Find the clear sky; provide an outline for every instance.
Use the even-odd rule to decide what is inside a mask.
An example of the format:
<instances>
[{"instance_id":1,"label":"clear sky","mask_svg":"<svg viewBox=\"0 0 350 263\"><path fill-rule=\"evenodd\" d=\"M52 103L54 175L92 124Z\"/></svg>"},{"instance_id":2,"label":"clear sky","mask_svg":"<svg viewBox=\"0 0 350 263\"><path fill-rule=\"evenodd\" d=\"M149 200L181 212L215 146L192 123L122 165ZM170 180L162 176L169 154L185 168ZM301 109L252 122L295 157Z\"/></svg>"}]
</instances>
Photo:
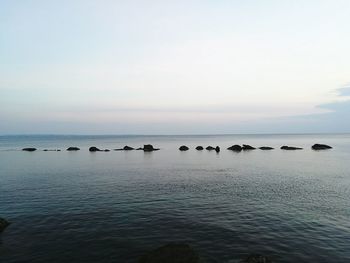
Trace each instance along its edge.
<instances>
[{"instance_id":1,"label":"clear sky","mask_svg":"<svg viewBox=\"0 0 350 263\"><path fill-rule=\"evenodd\" d=\"M227 133L332 132L350 132L350 30L350 0L269 0L225 1L205 0L143 1L71 0L43 1L0 0L0 134L42 133L59 134L182 134Z\"/></svg>"}]
</instances>

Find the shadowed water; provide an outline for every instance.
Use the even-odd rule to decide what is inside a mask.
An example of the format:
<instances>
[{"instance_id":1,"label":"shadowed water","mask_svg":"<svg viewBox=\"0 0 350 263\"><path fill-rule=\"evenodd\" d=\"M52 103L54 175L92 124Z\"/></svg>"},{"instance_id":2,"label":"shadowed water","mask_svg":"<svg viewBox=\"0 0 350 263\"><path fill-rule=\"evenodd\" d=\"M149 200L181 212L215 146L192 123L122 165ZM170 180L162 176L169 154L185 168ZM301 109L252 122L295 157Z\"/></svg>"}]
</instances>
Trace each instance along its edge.
<instances>
[{"instance_id":1,"label":"shadowed water","mask_svg":"<svg viewBox=\"0 0 350 263\"><path fill-rule=\"evenodd\" d=\"M138 257L145 252L170 242L183 242L191 244L207 262L234 262L250 253L260 253L268 255L277 262L350 262L350 135L238 135L232 136L12 136L0 136L0 216L13 222L1 236L0 262L136 262ZM127 145L138 147L148 142L162 150L145 154L141 151L88 153L89 146L113 149ZM268 146L277 147L272 151L253 151L237 153L225 150L229 145L246 143L256 146ZM193 150L196 145L220 145L221 153ZM331 144L335 149L324 151L313 151L309 148L315 143ZM301 151L283 151L278 148L283 145L306 147ZM19 151L24 147L35 147L40 150L31 153ZM65 152L68 146L78 146L82 150L77 152ZM191 149L186 152L178 151L179 145L187 145ZM42 152L46 149L62 149L62 152Z\"/></svg>"}]
</instances>

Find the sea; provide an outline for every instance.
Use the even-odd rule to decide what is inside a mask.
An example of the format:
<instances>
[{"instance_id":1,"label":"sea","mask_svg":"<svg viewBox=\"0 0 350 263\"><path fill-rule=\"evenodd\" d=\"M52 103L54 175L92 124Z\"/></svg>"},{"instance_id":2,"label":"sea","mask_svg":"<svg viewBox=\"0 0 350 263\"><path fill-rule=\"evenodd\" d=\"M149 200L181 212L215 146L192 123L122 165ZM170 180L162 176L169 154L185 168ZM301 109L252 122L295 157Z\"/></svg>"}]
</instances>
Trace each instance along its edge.
<instances>
[{"instance_id":1,"label":"sea","mask_svg":"<svg viewBox=\"0 0 350 263\"><path fill-rule=\"evenodd\" d=\"M0 263L25 262L137 262L140 256L161 246L171 243L188 243L199 255L203 262L238 262L251 254L260 254L268 256L275 262L350 262L350 134L310 134L288 135L271 134L266 135L130 136L31 135L0 136L0 216L12 223L0 236ZM276 149L269 151L256 150L233 152L226 149L235 144L248 144L255 147L270 146ZM127 145L137 148L149 143L161 150L152 152L134 151L112 151ZM333 149L315 152L311 147L315 142L331 145ZM220 147L220 152L194 150L197 145ZM293 151L280 150L281 145L298 146L304 149ZM89 152L89 146L112 150L109 152ZM81 151L71 152L65 151L70 146L80 147ZM20 151L25 147L34 147L39 150L33 152ZM184 152L178 150L181 145L187 145L190 149ZM45 149L59 149L62 151L42 151Z\"/></svg>"}]
</instances>

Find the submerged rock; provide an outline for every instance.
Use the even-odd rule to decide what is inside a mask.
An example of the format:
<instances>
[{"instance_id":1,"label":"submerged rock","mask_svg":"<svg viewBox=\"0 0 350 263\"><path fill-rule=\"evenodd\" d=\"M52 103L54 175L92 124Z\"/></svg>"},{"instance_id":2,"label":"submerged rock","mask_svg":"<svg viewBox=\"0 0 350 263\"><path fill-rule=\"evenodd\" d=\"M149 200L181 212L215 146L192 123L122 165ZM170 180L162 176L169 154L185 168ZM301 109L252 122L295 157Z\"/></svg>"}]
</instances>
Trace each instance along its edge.
<instances>
[{"instance_id":1,"label":"submerged rock","mask_svg":"<svg viewBox=\"0 0 350 263\"><path fill-rule=\"evenodd\" d=\"M233 151L238 152L242 151L242 147L239 145L234 145L227 148L227 150L229 150Z\"/></svg>"},{"instance_id":2,"label":"submerged rock","mask_svg":"<svg viewBox=\"0 0 350 263\"><path fill-rule=\"evenodd\" d=\"M78 151L81 149L77 147L70 147L66 149L68 150L66 151Z\"/></svg>"},{"instance_id":3,"label":"submerged rock","mask_svg":"<svg viewBox=\"0 0 350 263\"><path fill-rule=\"evenodd\" d=\"M59 149L45 149L42 151L62 151Z\"/></svg>"},{"instance_id":4,"label":"submerged rock","mask_svg":"<svg viewBox=\"0 0 350 263\"><path fill-rule=\"evenodd\" d=\"M301 150L304 148L289 146L282 146L281 149L284 150Z\"/></svg>"},{"instance_id":5,"label":"submerged rock","mask_svg":"<svg viewBox=\"0 0 350 263\"><path fill-rule=\"evenodd\" d=\"M180 151L185 151L189 150L189 147L185 146L185 145L181 146L179 148Z\"/></svg>"},{"instance_id":6,"label":"submerged rock","mask_svg":"<svg viewBox=\"0 0 350 263\"><path fill-rule=\"evenodd\" d=\"M266 256L261 255L257 254L254 254L250 255L246 258L239 262L242 263L272 263L272 260Z\"/></svg>"},{"instance_id":7,"label":"submerged rock","mask_svg":"<svg viewBox=\"0 0 350 263\"><path fill-rule=\"evenodd\" d=\"M243 145L242 149L245 150L255 150L256 148L249 145L243 144Z\"/></svg>"},{"instance_id":8,"label":"submerged rock","mask_svg":"<svg viewBox=\"0 0 350 263\"><path fill-rule=\"evenodd\" d=\"M140 147L135 150L144 150L142 149L144 148Z\"/></svg>"},{"instance_id":9,"label":"submerged rock","mask_svg":"<svg viewBox=\"0 0 350 263\"><path fill-rule=\"evenodd\" d=\"M149 144L148 145L144 145L143 150L146 152L156 151L160 149L158 148L154 148L153 145Z\"/></svg>"},{"instance_id":10,"label":"submerged rock","mask_svg":"<svg viewBox=\"0 0 350 263\"><path fill-rule=\"evenodd\" d=\"M217 146L216 145L215 150L217 153L220 152L220 148L221 147Z\"/></svg>"},{"instance_id":11,"label":"submerged rock","mask_svg":"<svg viewBox=\"0 0 350 263\"><path fill-rule=\"evenodd\" d=\"M99 148L92 146L94 147L90 147L89 150L90 152L94 152L101 151Z\"/></svg>"},{"instance_id":12,"label":"submerged rock","mask_svg":"<svg viewBox=\"0 0 350 263\"><path fill-rule=\"evenodd\" d=\"M258 148L261 150L271 150L275 149L272 147L264 146L262 147Z\"/></svg>"},{"instance_id":13,"label":"submerged rock","mask_svg":"<svg viewBox=\"0 0 350 263\"><path fill-rule=\"evenodd\" d=\"M187 244L168 244L152 251L144 255L139 259L138 263L196 263L200 262L198 254Z\"/></svg>"},{"instance_id":14,"label":"submerged rock","mask_svg":"<svg viewBox=\"0 0 350 263\"><path fill-rule=\"evenodd\" d=\"M206 147L206 150L210 151L215 150L215 148L211 146L207 146L209 147Z\"/></svg>"},{"instance_id":15,"label":"submerged rock","mask_svg":"<svg viewBox=\"0 0 350 263\"><path fill-rule=\"evenodd\" d=\"M22 151L26 151L31 152L38 150L35 148L23 148Z\"/></svg>"},{"instance_id":16,"label":"submerged rock","mask_svg":"<svg viewBox=\"0 0 350 263\"><path fill-rule=\"evenodd\" d=\"M312 147L313 150L323 150L332 149L332 147L328 145L322 144L314 144Z\"/></svg>"},{"instance_id":17,"label":"submerged rock","mask_svg":"<svg viewBox=\"0 0 350 263\"><path fill-rule=\"evenodd\" d=\"M196 150L200 151L204 149L203 146L198 146L197 145Z\"/></svg>"},{"instance_id":18,"label":"submerged rock","mask_svg":"<svg viewBox=\"0 0 350 263\"><path fill-rule=\"evenodd\" d=\"M116 151L125 151L134 150L134 148L126 145L127 146L122 147L124 148L118 149L113 149ZM142 149L141 147L140 149Z\"/></svg>"},{"instance_id":19,"label":"submerged rock","mask_svg":"<svg viewBox=\"0 0 350 263\"><path fill-rule=\"evenodd\" d=\"M2 218L0 218L0 233L4 231L10 224L8 221Z\"/></svg>"}]
</instances>

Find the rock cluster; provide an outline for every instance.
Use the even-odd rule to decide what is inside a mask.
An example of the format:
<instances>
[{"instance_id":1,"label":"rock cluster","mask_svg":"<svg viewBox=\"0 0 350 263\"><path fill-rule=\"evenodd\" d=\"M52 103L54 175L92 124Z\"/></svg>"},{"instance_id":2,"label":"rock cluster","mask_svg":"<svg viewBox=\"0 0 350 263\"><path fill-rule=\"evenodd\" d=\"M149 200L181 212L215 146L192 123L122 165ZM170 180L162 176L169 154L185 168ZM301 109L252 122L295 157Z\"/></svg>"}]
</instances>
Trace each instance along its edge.
<instances>
[{"instance_id":1,"label":"rock cluster","mask_svg":"<svg viewBox=\"0 0 350 263\"><path fill-rule=\"evenodd\" d=\"M111 150L107 149L102 150L94 146L93 146L89 148L89 151L92 152L98 152L99 151L108 152Z\"/></svg>"}]
</instances>

